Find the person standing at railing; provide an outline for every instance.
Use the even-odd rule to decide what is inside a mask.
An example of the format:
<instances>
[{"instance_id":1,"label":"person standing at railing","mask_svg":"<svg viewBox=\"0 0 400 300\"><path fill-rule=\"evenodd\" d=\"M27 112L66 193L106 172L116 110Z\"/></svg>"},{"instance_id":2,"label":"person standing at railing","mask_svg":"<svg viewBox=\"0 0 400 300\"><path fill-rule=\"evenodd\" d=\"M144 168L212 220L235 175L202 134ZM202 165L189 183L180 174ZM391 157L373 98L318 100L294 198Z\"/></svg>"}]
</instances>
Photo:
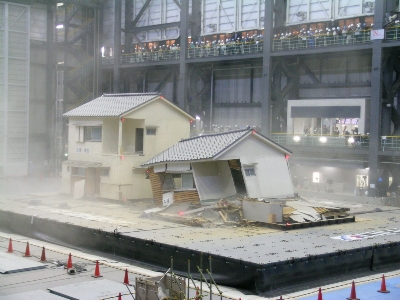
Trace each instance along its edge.
<instances>
[{"instance_id":1,"label":"person standing at railing","mask_svg":"<svg viewBox=\"0 0 400 300\"><path fill-rule=\"evenodd\" d=\"M332 28L333 44L336 45L338 44L338 34L335 27Z\"/></svg>"},{"instance_id":2,"label":"person standing at railing","mask_svg":"<svg viewBox=\"0 0 400 300\"><path fill-rule=\"evenodd\" d=\"M333 129L333 136L337 136L338 137L340 133L340 132L337 126L336 125Z\"/></svg>"},{"instance_id":3,"label":"person standing at railing","mask_svg":"<svg viewBox=\"0 0 400 300\"><path fill-rule=\"evenodd\" d=\"M356 26L354 33L355 38L355 42L357 43L361 43L362 39L361 30L361 23L358 23Z\"/></svg>"},{"instance_id":4,"label":"person standing at railing","mask_svg":"<svg viewBox=\"0 0 400 300\"><path fill-rule=\"evenodd\" d=\"M350 136L350 132L347 130L347 126L344 126L343 133L343 135L345 139L345 143L346 147L348 145L348 141Z\"/></svg>"},{"instance_id":5,"label":"person standing at railing","mask_svg":"<svg viewBox=\"0 0 400 300\"><path fill-rule=\"evenodd\" d=\"M340 41L341 44L345 44L347 41L347 27L345 26L343 26L343 28L341 32L342 33Z\"/></svg>"},{"instance_id":6,"label":"person standing at railing","mask_svg":"<svg viewBox=\"0 0 400 300\"><path fill-rule=\"evenodd\" d=\"M308 34L308 47L313 48L315 47L315 43L314 34L313 30L310 28L311 29L307 32Z\"/></svg>"},{"instance_id":7,"label":"person standing at railing","mask_svg":"<svg viewBox=\"0 0 400 300\"><path fill-rule=\"evenodd\" d=\"M323 125L322 132L323 135L327 135L328 133L328 129L326 125Z\"/></svg>"},{"instance_id":8,"label":"person standing at railing","mask_svg":"<svg viewBox=\"0 0 400 300\"><path fill-rule=\"evenodd\" d=\"M353 42L352 38L353 40L354 29L353 24L350 24L347 30L347 39L346 43L348 44L352 44Z\"/></svg>"}]
</instances>

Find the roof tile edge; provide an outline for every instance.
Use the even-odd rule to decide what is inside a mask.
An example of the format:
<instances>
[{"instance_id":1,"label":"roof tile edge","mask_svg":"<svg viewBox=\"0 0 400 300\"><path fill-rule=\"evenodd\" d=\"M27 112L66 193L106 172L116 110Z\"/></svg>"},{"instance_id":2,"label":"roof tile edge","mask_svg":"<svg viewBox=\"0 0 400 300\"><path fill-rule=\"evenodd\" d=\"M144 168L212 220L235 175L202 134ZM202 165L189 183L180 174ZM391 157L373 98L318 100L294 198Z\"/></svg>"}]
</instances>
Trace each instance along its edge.
<instances>
[{"instance_id":1,"label":"roof tile edge","mask_svg":"<svg viewBox=\"0 0 400 300\"><path fill-rule=\"evenodd\" d=\"M193 137L180 140L179 142L182 142L196 139L208 137L212 136L216 136L221 135L230 134L238 132L248 132L252 130L250 129L240 129L238 130L223 132L214 133L210 134L206 134Z\"/></svg>"}]
</instances>

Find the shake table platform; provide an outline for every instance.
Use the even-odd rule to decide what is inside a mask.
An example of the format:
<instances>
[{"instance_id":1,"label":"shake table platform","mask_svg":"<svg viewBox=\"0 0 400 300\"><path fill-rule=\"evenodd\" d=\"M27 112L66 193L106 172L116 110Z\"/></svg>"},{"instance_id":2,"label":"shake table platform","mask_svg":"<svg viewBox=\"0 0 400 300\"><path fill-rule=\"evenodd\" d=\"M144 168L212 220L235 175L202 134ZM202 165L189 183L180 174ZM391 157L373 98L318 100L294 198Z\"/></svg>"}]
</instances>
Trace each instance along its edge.
<instances>
[{"instance_id":1,"label":"shake table platform","mask_svg":"<svg viewBox=\"0 0 400 300\"><path fill-rule=\"evenodd\" d=\"M379 205L379 199L365 197L362 203L354 201L352 197L335 200L304 196L305 201L315 202L317 206L341 206L350 208L349 215L355 215L355 222L284 231L260 226L254 227L217 226L200 228L149 218L142 218L142 211L149 207L143 202L130 203L92 199L84 199L74 200L60 194L25 194L0 196L0 227L6 228L20 234L71 246L94 249L152 264L161 271L170 267L172 257L174 270L183 274L188 273L188 260L192 261L190 271L195 278L198 266L210 270L217 283L254 289L261 295L269 291L293 284L310 281L323 277L363 270L368 271L400 262L400 208Z\"/></svg>"}]
</instances>

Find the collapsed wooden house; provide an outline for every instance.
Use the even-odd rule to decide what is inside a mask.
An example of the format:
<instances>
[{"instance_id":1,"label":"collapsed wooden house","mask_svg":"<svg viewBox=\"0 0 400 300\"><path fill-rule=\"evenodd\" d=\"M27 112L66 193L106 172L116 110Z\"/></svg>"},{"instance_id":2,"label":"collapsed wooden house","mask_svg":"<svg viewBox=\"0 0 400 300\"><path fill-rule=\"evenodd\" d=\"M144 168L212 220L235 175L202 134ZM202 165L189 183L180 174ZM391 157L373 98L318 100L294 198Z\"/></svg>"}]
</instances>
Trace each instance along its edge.
<instances>
[{"instance_id":1,"label":"collapsed wooden house","mask_svg":"<svg viewBox=\"0 0 400 300\"><path fill-rule=\"evenodd\" d=\"M156 205L167 205L172 203L191 202L203 203L237 195L246 196L250 198L283 199L292 198L294 194L288 162L291 152L255 131L247 129L206 135L182 140L141 165L141 167L147 168Z\"/></svg>"}]
</instances>

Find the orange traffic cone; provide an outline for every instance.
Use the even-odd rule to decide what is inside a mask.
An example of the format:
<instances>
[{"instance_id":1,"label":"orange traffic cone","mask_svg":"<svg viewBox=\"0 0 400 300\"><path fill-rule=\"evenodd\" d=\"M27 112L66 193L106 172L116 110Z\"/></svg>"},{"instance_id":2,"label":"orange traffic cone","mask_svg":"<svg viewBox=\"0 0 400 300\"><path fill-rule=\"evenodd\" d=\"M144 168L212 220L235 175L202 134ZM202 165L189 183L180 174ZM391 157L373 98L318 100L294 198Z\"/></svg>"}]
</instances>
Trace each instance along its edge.
<instances>
[{"instance_id":1,"label":"orange traffic cone","mask_svg":"<svg viewBox=\"0 0 400 300\"><path fill-rule=\"evenodd\" d=\"M323 300L322 295L322 291L320 287L319 289L318 296L317 300Z\"/></svg>"},{"instance_id":2,"label":"orange traffic cone","mask_svg":"<svg viewBox=\"0 0 400 300\"><path fill-rule=\"evenodd\" d=\"M45 248L43 245L41 257L40 259L40 262L46 262Z\"/></svg>"},{"instance_id":3,"label":"orange traffic cone","mask_svg":"<svg viewBox=\"0 0 400 300\"><path fill-rule=\"evenodd\" d=\"M199 300L199 289L200 288L196 287L196 295L195 300Z\"/></svg>"},{"instance_id":4,"label":"orange traffic cone","mask_svg":"<svg viewBox=\"0 0 400 300\"><path fill-rule=\"evenodd\" d=\"M382 279L380 291L379 289L378 292L383 293L387 293L391 292L386 289L385 277L386 276L382 275Z\"/></svg>"},{"instance_id":5,"label":"orange traffic cone","mask_svg":"<svg viewBox=\"0 0 400 300\"><path fill-rule=\"evenodd\" d=\"M12 240L10 237L9 242L9 244L7 253L12 253L13 251Z\"/></svg>"},{"instance_id":6,"label":"orange traffic cone","mask_svg":"<svg viewBox=\"0 0 400 300\"><path fill-rule=\"evenodd\" d=\"M31 257L29 245L29 242L27 242L26 249L24 256L25 257Z\"/></svg>"},{"instance_id":7,"label":"orange traffic cone","mask_svg":"<svg viewBox=\"0 0 400 300\"><path fill-rule=\"evenodd\" d=\"M359 298L357 298L356 294L355 285L354 281L352 281L352 285L350 297L346 298L348 300L359 300Z\"/></svg>"},{"instance_id":8,"label":"orange traffic cone","mask_svg":"<svg viewBox=\"0 0 400 300\"><path fill-rule=\"evenodd\" d=\"M72 256L70 252L69 256L66 268L69 269L71 269L73 267L72 260Z\"/></svg>"},{"instance_id":9,"label":"orange traffic cone","mask_svg":"<svg viewBox=\"0 0 400 300\"><path fill-rule=\"evenodd\" d=\"M126 268L125 272L124 281L123 283L127 285L129 285L128 271Z\"/></svg>"},{"instance_id":10,"label":"orange traffic cone","mask_svg":"<svg viewBox=\"0 0 400 300\"><path fill-rule=\"evenodd\" d=\"M117 300L122 300L122 296L121 293L119 293L118 298Z\"/></svg>"},{"instance_id":11,"label":"orange traffic cone","mask_svg":"<svg viewBox=\"0 0 400 300\"><path fill-rule=\"evenodd\" d=\"M98 260L97 259L96 261L95 272L93 276L92 274L92 277L96 278L103 277L100 275L99 264Z\"/></svg>"}]
</instances>

